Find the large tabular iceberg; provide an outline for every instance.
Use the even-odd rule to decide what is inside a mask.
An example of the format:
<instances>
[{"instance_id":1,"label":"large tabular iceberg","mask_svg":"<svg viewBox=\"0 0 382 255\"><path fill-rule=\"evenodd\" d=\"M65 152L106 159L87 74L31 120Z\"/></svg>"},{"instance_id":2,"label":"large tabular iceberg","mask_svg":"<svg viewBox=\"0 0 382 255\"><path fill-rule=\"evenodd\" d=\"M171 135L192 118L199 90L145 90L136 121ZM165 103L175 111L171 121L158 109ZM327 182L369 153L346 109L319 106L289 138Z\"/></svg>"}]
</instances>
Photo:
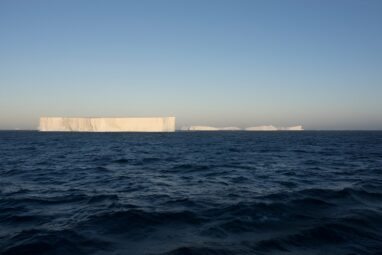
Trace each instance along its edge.
<instances>
[{"instance_id":1,"label":"large tabular iceberg","mask_svg":"<svg viewBox=\"0 0 382 255\"><path fill-rule=\"evenodd\" d=\"M171 132L175 131L175 117L142 118L75 118L53 117L41 117L40 122L39 131L64 131L87 132Z\"/></svg>"}]
</instances>

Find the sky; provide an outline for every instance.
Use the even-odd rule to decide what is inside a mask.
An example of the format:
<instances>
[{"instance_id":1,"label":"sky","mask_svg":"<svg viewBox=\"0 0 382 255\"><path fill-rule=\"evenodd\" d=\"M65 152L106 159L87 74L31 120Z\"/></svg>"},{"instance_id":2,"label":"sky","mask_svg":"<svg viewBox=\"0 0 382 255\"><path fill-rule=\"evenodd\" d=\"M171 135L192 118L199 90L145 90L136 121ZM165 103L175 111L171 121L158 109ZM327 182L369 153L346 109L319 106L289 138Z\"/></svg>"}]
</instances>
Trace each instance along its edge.
<instances>
[{"instance_id":1,"label":"sky","mask_svg":"<svg viewBox=\"0 0 382 255\"><path fill-rule=\"evenodd\" d=\"M191 125L230 126L245 127L263 125L287 126L302 125L307 129L382 129L382 1L354 0L266 0L149 0L129 1L83 0L41 1L0 0L0 129L37 129L39 116L96 117L124 117L177 116L177 128Z\"/></svg>"}]
</instances>

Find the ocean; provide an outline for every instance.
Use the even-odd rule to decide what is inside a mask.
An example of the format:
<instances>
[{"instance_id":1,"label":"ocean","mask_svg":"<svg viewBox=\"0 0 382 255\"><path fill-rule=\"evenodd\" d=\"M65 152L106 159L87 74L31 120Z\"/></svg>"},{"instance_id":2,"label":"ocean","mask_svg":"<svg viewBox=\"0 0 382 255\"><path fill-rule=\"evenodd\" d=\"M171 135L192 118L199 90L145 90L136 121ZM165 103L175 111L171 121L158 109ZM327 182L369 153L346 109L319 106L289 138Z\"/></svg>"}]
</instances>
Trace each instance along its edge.
<instances>
[{"instance_id":1,"label":"ocean","mask_svg":"<svg viewBox=\"0 0 382 255\"><path fill-rule=\"evenodd\" d=\"M129 254L133 255L148 254L174 255L189 254L213 255L243 254L382 254L382 132L362 131L240 132L114 133L53 133L14 131L2 131L0 135L0 255L19 254Z\"/></svg>"}]
</instances>

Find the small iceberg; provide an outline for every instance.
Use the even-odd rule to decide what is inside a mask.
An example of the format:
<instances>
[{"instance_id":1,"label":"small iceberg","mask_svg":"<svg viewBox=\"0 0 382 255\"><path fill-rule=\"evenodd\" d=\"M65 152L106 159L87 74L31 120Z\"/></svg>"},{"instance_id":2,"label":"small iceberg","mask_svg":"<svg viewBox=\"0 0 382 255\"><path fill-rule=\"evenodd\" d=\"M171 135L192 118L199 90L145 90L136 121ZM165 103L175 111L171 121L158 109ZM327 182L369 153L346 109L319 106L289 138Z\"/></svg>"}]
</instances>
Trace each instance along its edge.
<instances>
[{"instance_id":1,"label":"small iceberg","mask_svg":"<svg viewBox=\"0 0 382 255\"><path fill-rule=\"evenodd\" d=\"M187 127L182 128L182 130L191 131L237 131L241 130L240 128L236 127L225 127L217 128L219 127L202 126L191 126L187 128Z\"/></svg>"},{"instance_id":2,"label":"small iceberg","mask_svg":"<svg viewBox=\"0 0 382 255\"><path fill-rule=\"evenodd\" d=\"M276 127L272 125L262 125L264 126L249 127L244 129L247 131L300 131L304 130L302 125L293 126L289 127Z\"/></svg>"},{"instance_id":3,"label":"small iceberg","mask_svg":"<svg viewBox=\"0 0 382 255\"><path fill-rule=\"evenodd\" d=\"M300 131L304 130L302 125L293 126L287 127L278 127L271 125L264 125L260 126L248 127L244 129L242 129L238 127L222 127L202 126L198 126L182 127L181 130L184 131L242 131L240 130L249 131Z\"/></svg>"}]
</instances>

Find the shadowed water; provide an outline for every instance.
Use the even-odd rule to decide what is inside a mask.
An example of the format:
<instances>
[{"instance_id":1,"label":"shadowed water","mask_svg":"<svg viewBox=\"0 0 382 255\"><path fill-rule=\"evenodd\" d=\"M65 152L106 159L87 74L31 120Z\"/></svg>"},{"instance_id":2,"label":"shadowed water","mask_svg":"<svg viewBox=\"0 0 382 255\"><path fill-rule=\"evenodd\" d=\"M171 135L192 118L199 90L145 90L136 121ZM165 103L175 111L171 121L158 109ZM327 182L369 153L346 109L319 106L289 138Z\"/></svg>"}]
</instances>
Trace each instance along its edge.
<instances>
[{"instance_id":1,"label":"shadowed water","mask_svg":"<svg viewBox=\"0 0 382 255\"><path fill-rule=\"evenodd\" d=\"M382 254L382 132L188 132L166 133L68 133L0 132L0 254L165 254L169 255L188 254Z\"/></svg>"}]
</instances>

